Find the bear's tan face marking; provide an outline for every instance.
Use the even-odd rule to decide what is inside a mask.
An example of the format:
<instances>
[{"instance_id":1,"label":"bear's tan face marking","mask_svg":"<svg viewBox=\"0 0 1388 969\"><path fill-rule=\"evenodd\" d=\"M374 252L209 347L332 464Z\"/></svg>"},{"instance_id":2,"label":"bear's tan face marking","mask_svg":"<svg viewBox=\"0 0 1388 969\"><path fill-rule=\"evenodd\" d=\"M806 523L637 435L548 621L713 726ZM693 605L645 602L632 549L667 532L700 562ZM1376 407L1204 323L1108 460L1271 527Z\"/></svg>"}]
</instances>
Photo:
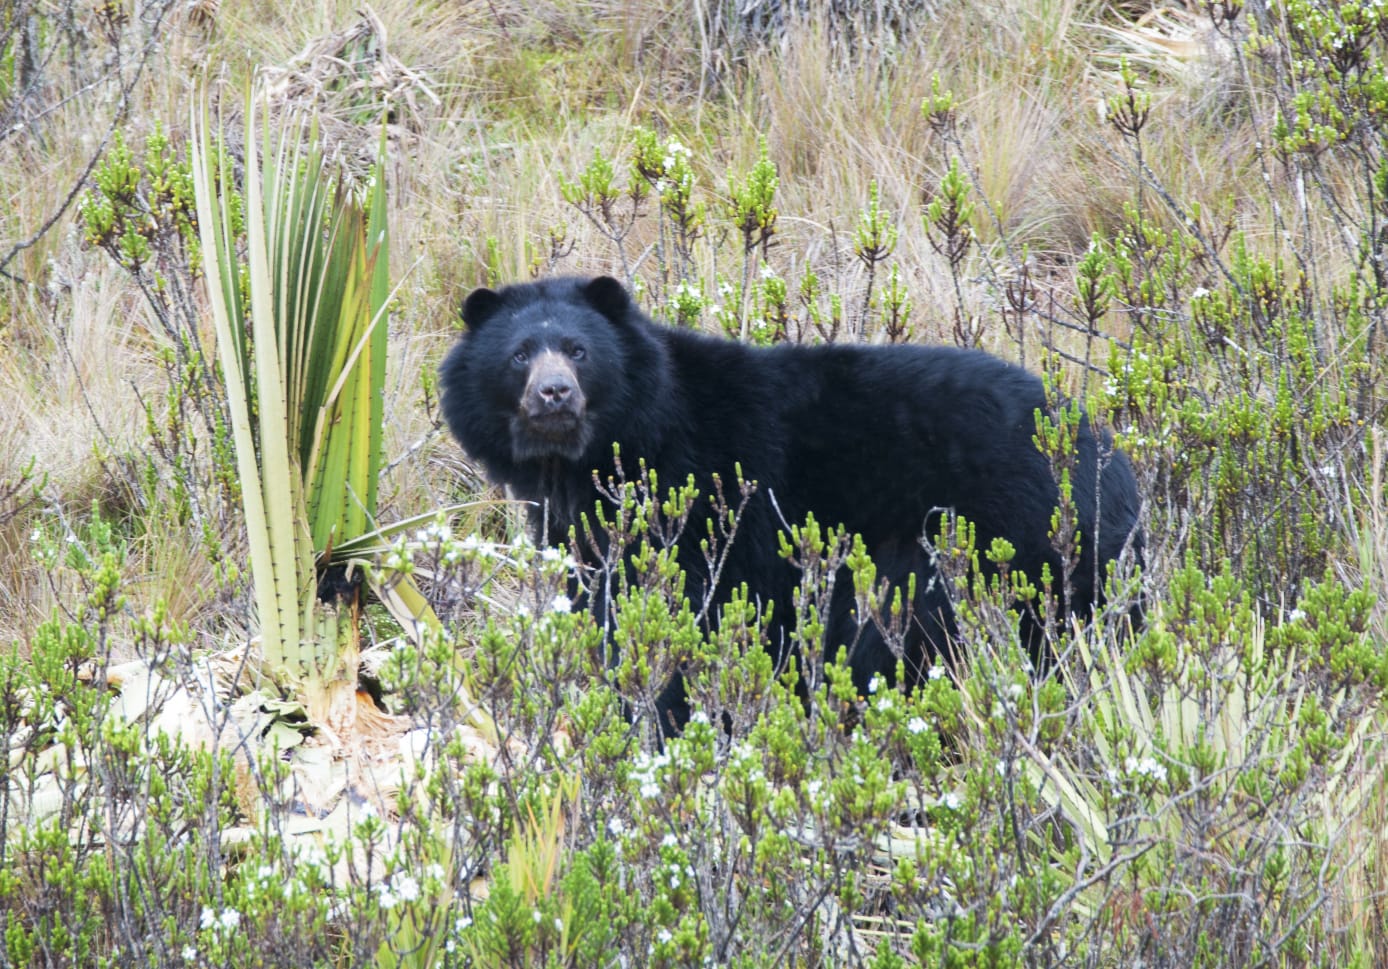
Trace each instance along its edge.
<instances>
[{"instance_id":1,"label":"bear's tan face marking","mask_svg":"<svg viewBox=\"0 0 1388 969\"><path fill-rule=\"evenodd\" d=\"M587 408L587 400L571 356L553 349L547 349L530 359L527 381L521 394L513 429L517 452L531 456L556 455L576 457L586 448L590 434L583 421Z\"/></svg>"},{"instance_id":2,"label":"bear's tan face marking","mask_svg":"<svg viewBox=\"0 0 1388 969\"><path fill-rule=\"evenodd\" d=\"M521 397L521 410L530 419L540 419L550 415L567 415L574 418L582 417L587 404L572 359L558 351L547 348L531 360L527 382Z\"/></svg>"}]
</instances>

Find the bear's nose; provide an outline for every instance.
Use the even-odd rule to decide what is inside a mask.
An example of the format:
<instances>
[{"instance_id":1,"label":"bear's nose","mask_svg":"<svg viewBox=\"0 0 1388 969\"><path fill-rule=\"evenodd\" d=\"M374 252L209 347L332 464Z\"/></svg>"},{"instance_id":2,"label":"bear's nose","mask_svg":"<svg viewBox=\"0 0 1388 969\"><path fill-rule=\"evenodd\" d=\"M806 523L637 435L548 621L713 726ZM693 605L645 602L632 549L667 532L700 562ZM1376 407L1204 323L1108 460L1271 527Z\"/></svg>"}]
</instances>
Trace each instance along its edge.
<instances>
[{"instance_id":1,"label":"bear's nose","mask_svg":"<svg viewBox=\"0 0 1388 969\"><path fill-rule=\"evenodd\" d=\"M546 404L552 407L560 406L566 403L571 395L573 388L571 383L561 378L552 378L543 382L537 389L540 396Z\"/></svg>"},{"instance_id":2,"label":"bear's nose","mask_svg":"<svg viewBox=\"0 0 1388 969\"><path fill-rule=\"evenodd\" d=\"M577 417L584 413L585 397L583 387L573 370L571 362L557 353L545 352L533 362L521 401L521 407L528 416L535 418L567 415Z\"/></svg>"}]
</instances>

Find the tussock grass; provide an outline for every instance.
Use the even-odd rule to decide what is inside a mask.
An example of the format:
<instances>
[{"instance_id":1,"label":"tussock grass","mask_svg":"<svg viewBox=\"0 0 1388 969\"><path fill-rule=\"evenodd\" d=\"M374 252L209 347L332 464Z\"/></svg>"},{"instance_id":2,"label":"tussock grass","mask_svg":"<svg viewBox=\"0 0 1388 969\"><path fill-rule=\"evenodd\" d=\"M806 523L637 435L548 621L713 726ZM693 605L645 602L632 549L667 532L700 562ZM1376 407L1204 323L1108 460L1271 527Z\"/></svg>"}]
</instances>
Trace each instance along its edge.
<instances>
[{"instance_id":1,"label":"tussock grass","mask_svg":"<svg viewBox=\"0 0 1388 969\"><path fill-rule=\"evenodd\" d=\"M67 291L54 297L49 311L35 307L31 321L36 342L5 357L1 363L8 408L15 420L7 421L8 443L3 460L6 475L14 472L32 455L42 455L56 493L81 495L91 487L97 454L132 446L142 429L143 415L133 390L147 385L154 375L148 359L149 346L141 301L123 285L118 272L104 266L94 257L77 260L84 268Z\"/></svg>"},{"instance_id":2,"label":"tussock grass","mask_svg":"<svg viewBox=\"0 0 1388 969\"><path fill-rule=\"evenodd\" d=\"M32 459L46 480L45 499L80 517L89 512L93 501L126 507L131 483L125 479L120 456L141 445L144 418L135 391L155 392L142 324L143 305L123 284L118 272L93 257L77 256L71 287L46 299L50 307L30 306L31 316L17 315L14 337L29 336L28 346L16 340L11 352L0 354L0 391L5 395L7 418L0 430L0 480L13 481ZM23 642L32 626L55 607L54 589L33 559L34 547L29 538L42 509L34 506L7 525L5 541L0 541L0 572L7 587L6 608L0 610L0 635Z\"/></svg>"}]
</instances>

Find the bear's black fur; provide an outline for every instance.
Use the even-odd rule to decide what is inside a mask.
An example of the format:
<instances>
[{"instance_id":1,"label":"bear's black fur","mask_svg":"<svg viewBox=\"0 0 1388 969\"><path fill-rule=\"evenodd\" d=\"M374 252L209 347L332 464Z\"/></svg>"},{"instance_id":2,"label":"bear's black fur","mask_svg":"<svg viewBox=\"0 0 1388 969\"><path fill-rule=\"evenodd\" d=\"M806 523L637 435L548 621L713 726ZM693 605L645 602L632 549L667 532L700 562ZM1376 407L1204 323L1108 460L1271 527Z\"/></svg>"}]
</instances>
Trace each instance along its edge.
<instances>
[{"instance_id":1,"label":"bear's black fur","mask_svg":"<svg viewBox=\"0 0 1388 969\"><path fill-rule=\"evenodd\" d=\"M1017 549L1012 565L1037 582L1046 563L1058 583L1061 565L1048 534L1059 493L1050 464L1034 443L1037 410L1048 406L1039 378L982 352L943 347L842 345L754 347L654 324L637 309L620 282L604 277L591 280L559 278L470 293L462 312L467 330L441 366L442 409L451 431L491 478L530 502L537 540L565 545L569 529L601 499L593 482L614 476L614 441L629 474L643 458L664 489L693 475L703 495L712 494L712 473L732 489L737 467L758 488L742 515L714 596L745 582L755 600L775 602L773 616L787 617L798 576L777 552L781 523L803 523L807 515L862 535L880 575L905 590L912 572L917 576L905 665L913 681L934 656L947 651L954 626L946 592L937 581L925 542L945 508L973 521L980 550L1001 536ZM1085 422L1081 422L1073 496L1082 535L1080 561L1072 576L1073 608L1085 610L1098 599L1094 548L1102 565L1115 560L1129 541L1140 557L1137 486L1130 464ZM832 604L825 647L833 653L857 636L849 661L861 692L874 674L894 675L896 659L871 624L862 636L852 614L851 583L843 580ZM699 541L708 530L700 519L685 530L689 546L678 551L688 594L697 610L709 580ZM667 731L689 716L680 683L663 696L658 712ZM783 640L789 630L773 623L772 636Z\"/></svg>"}]
</instances>

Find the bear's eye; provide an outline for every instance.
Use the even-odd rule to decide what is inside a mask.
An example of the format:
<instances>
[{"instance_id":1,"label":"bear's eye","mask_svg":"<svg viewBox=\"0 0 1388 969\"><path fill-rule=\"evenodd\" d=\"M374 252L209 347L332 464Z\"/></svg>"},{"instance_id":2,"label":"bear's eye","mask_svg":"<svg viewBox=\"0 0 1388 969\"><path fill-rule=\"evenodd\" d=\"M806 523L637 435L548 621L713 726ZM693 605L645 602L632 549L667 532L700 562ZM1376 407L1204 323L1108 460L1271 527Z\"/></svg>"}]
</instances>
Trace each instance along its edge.
<instances>
[{"instance_id":1,"label":"bear's eye","mask_svg":"<svg viewBox=\"0 0 1388 969\"><path fill-rule=\"evenodd\" d=\"M586 349L580 345L574 345L570 347L568 352L571 359L578 361L583 360L586 356Z\"/></svg>"},{"instance_id":2,"label":"bear's eye","mask_svg":"<svg viewBox=\"0 0 1388 969\"><path fill-rule=\"evenodd\" d=\"M515 352L512 357L513 362L519 365L523 365L527 363L529 358L529 354L527 350L521 349Z\"/></svg>"}]
</instances>

